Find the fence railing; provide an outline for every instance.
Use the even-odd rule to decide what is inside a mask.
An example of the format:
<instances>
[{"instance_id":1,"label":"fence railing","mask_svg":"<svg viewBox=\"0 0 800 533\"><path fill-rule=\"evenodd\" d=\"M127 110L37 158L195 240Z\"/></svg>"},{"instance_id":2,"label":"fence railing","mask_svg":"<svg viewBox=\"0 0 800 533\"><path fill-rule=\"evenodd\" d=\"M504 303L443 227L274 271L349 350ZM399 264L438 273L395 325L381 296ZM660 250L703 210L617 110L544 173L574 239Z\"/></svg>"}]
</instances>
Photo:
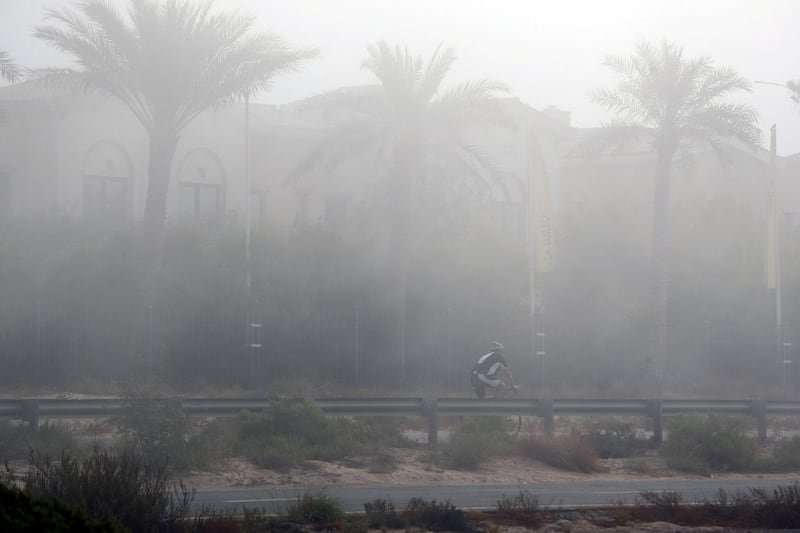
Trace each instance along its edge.
<instances>
[{"instance_id":1,"label":"fence railing","mask_svg":"<svg viewBox=\"0 0 800 533\"><path fill-rule=\"evenodd\" d=\"M685 400L659 399L622 399L528 398L493 400L484 400L468 398L439 398L400 397L396 398L317 398L312 401L327 414L334 416L424 416L428 422L428 441L434 448L437 442L439 416L523 416L541 418L547 429L553 429L556 416L639 416L651 419L654 441L663 441L663 416L683 414L722 414L751 416L756 419L759 441L767 440L767 416L800 416L800 401L772 400ZM31 432L37 432L40 419L77 418L103 418L123 415L138 403L152 402L173 403L188 415L209 417L234 416L245 411L259 411L269 408L275 398L228 398L90 399L60 399L27 398L23 399L0 399L0 419L14 419L26 422Z\"/></svg>"}]
</instances>

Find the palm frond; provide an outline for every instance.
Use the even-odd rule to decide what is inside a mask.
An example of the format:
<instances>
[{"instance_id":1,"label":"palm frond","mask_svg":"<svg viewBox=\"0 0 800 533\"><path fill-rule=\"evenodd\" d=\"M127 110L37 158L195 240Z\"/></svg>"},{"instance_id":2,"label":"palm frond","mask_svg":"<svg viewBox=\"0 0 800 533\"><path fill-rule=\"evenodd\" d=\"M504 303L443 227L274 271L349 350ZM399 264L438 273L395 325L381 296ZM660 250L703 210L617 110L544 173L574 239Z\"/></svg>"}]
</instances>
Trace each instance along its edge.
<instances>
[{"instance_id":1,"label":"palm frond","mask_svg":"<svg viewBox=\"0 0 800 533\"><path fill-rule=\"evenodd\" d=\"M273 34L253 32L254 17L234 11L226 12L214 11L212 1L168 0L132 0L127 17L118 12L109 0L84 0L72 10L48 10L47 17L53 24L36 27L35 35L57 48L66 51L77 61L81 85L104 90L119 98L130 107L148 130L168 128L177 133L204 110L268 88L274 76L298 69L302 62L317 54L314 49L292 49ZM47 76L54 80L67 73L52 71Z\"/></svg>"},{"instance_id":2,"label":"palm frond","mask_svg":"<svg viewBox=\"0 0 800 533\"><path fill-rule=\"evenodd\" d=\"M758 115L754 108L745 104L727 103L710 103L686 119L686 127L691 131L697 133L703 133L711 140L734 139L752 147L757 146L761 141L762 131L755 125Z\"/></svg>"},{"instance_id":3,"label":"palm frond","mask_svg":"<svg viewBox=\"0 0 800 533\"><path fill-rule=\"evenodd\" d=\"M738 90L749 90L749 84L730 67L714 67L710 58L703 56L688 59L684 57L682 47L665 40L656 46L646 43L639 43L630 57L608 57L605 63L619 77L617 87L597 91L592 99L613 113L617 119L604 125L603 131L581 143L579 152L595 153L621 147L632 140L641 140L646 136L661 147L678 148L684 135L717 151L722 140L732 139L754 147L760 140L760 131L755 124L757 117L755 110L748 106L727 102L723 99Z\"/></svg>"},{"instance_id":4,"label":"palm frond","mask_svg":"<svg viewBox=\"0 0 800 533\"><path fill-rule=\"evenodd\" d=\"M794 102L800 103L800 80L789 80L786 84L791 92L790 97Z\"/></svg>"},{"instance_id":5,"label":"palm frond","mask_svg":"<svg viewBox=\"0 0 800 533\"><path fill-rule=\"evenodd\" d=\"M0 77L12 83L18 81L22 76L22 70L11 58L6 52L0 51Z\"/></svg>"},{"instance_id":6,"label":"palm frond","mask_svg":"<svg viewBox=\"0 0 800 533\"><path fill-rule=\"evenodd\" d=\"M304 99L298 105L298 109L302 111L311 110L318 110L326 114L330 114L344 111L364 115L371 115L379 113L382 107L386 106L385 95L381 87L377 85L369 85L365 86L348 87L330 91Z\"/></svg>"},{"instance_id":7,"label":"palm frond","mask_svg":"<svg viewBox=\"0 0 800 533\"><path fill-rule=\"evenodd\" d=\"M298 180L319 168L329 171L335 170L345 161L376 149L381 140L380 134L376 129L374 125L367 121L354 121L337 125L313 147L290 172L286 178L285 183L293 182Z\"/></svg>"},{"instance_id":8,"label":"palm frond","mask_svg":"<svg viewBox=\"0 0 800 533\"><path fill-rule=\"evenodd\" d=\"M422 78L422 59L411 55L407 49L398 45L392 47L384 40L368 47L368 56L361 66L373 73L378 79L392 100L398 102L404 98L409 102L414 98L418 81Z\"/></svg>"},{"instance_id":9,"label":"palm frond","mask_svg":"<svg viewBox=\"0 0 800 533\"><path fill-rule=\"evenodd\" d=\"M615 119L602 123L599 129L591 132L582 139L578 143L572 150L571 155L587 157L597 156L620 151L635 143L644 142L651 143L655 136L655 130L635 123L630 123L620 119Z\"/></svg>"},{"instance_id":10,"label":"palm frond","mask_svg":"<svg viewBox=\"0 0 800 533\"><path fill-rule=\"evenodd\" d=\"M430 101L439 89L440 85L449 72L452 65L456 61L456 56L454 50L448 47L441 51L442 45L441 43L436 49L428 62L427 68L421 81L417 92L419 100L424 101Z\"/></svg>"},{"instance_id":11,"label":"palm frond","mask_svg":"<svg viewBox=\"0 0 800 533\"><path fill-rule=\"evenodd\" d=\"M509 93L509 88L505 83L487 79L480 79L461 83L449 89L443 93L439 101L451 105L468 105L472 102L484 101L497 98L501 94Z\"/></svg>"}]
</instances>

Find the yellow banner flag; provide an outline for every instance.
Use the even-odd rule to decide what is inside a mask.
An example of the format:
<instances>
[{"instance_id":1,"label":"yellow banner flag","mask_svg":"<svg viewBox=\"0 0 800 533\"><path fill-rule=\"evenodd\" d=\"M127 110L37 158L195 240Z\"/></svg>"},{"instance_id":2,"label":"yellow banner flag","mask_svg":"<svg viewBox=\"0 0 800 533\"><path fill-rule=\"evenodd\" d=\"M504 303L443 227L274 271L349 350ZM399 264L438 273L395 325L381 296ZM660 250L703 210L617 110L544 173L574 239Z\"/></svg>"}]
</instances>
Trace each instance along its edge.
<instances>
[{"instance_id":1,"label":"yellow banner flag","mask_svg":"<svg viewBox=\"0 0 800 533\"><path fill-rule=\"evenodd\" d=\"M531 125L528 124L528 148L529 152L527 169L528 187L528 203L529 209L528 218L529 246L535 260L535 272L552 272L553 264L552 206L549 177L541 149Z\"/></svg>"},{"instance_id":2,"label":"yellow banner flag","mask_svg":"<svg viewBox=\"0 0 800 533\"><path fill-rule=\"evenodd\" d=\"M770 170L769 177L766 234L766 252L765 257L766 279L767 287L771 289L776 289L778 285L780 273L779 269L778 214L777 200L776 165L776 127L774 124L770 130Z\"/></svg>"}]
</instances>

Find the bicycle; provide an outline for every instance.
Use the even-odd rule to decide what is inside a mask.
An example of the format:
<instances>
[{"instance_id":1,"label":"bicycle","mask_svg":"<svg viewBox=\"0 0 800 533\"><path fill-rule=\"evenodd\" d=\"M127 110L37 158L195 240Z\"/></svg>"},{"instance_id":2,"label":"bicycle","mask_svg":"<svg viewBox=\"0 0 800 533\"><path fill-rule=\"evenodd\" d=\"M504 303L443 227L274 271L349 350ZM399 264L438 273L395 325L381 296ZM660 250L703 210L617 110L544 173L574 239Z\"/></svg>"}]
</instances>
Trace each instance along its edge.
<instances>
[{"instance_id":1,"label":"bicycle","mask_svg":"<svg viewBox=\"0 0 800 533\"><path fill-rule=\"evenodd\" d=\"M498 399L502 400L513 399L517 394L519 390L519 386L515 385L508 385L503 383L496 388L494 399ZM518 415L518 419L517 428L514 434L515 437L520 433L522 424L522 415Z\"/></svg>"}]
</instances>

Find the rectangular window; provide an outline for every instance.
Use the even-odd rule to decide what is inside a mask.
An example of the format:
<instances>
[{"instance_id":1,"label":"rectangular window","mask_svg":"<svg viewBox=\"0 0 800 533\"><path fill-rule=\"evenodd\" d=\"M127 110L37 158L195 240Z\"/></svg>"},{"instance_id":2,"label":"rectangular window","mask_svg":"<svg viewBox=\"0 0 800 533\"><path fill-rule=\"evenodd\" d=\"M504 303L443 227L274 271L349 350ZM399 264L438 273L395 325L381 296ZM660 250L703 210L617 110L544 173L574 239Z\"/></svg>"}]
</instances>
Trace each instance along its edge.
<instances>
[{"instance_id":1,"label":"rectangular window","mask_svg":"<svg viewBox=\"0 0 800 533\"><path fill-rule=\"evenodd\" d=\"M83 186L83 205L84 213L89 216L100 216L104 218L125 218L127 213L127 183L125 178L92 175L84 177Z\"/></svg>"},{"instance_id":2,"label":"rectangular window","mask_svg":"<svg viewBox=\"0 0 800 533\"><path fill-rule=\"evenodd\" d=\"M188 218L199 219L206 219L219 217L221 209L220 191L220 187L217 185L190 183L181 183L178 187L178 210L179 216Z\"/></svg>"},{"instance_id":3,"label":"rectangular window","mask_svg":"<svg viewBox=\"0 0 800 533\"><path fill-rule=\"evenodd\" d=\"M197 187L197 216L201 218L214 218L220 215L219 189L217 186L205 185Z\"/></svg>"}]
</instances>

